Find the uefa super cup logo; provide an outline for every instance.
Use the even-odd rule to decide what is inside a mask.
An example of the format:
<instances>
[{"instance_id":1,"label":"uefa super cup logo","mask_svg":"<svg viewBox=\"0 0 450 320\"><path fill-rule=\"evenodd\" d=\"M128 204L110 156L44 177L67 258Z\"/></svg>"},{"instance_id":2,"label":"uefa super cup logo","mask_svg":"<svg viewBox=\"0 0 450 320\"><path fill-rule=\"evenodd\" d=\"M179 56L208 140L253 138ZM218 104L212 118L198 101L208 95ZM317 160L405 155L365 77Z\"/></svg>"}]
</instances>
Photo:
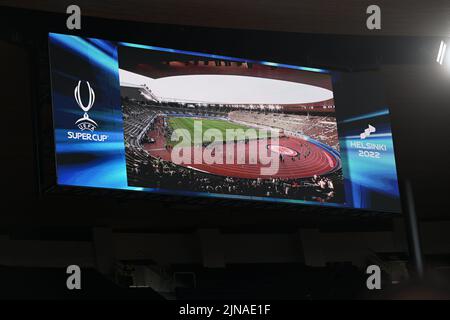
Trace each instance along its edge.
<instances>
[{"instance_id":1,"label":"uefa super cup logo","mask_svg":"<svg viewBox=\"0 0 450 320\"><path fill-rule=\"evenodd\" d=\"M88 81L86 81L87 86L89 94L89 98L87 106L84 106L80 96L80 89L82 81L80 80L75 88L74 93L75 99L78 105L84 112L83 118L78 119L75 123L80 130L85 130L94 131L98 126L96 122L89 117L88 112L92 107L95 101L95 95L94 91L90 85Z\"/></svg>"}]
</instances>

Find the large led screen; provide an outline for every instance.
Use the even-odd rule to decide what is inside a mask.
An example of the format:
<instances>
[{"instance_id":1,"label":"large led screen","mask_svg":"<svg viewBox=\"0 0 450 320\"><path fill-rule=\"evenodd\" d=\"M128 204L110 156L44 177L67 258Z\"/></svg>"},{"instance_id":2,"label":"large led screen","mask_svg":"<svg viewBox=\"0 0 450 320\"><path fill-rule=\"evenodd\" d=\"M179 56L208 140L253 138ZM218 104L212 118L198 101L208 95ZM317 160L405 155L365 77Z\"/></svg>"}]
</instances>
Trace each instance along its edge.
<instances>
[{"instance_id":1,"label":"large led screen","mask_svg":"<svg viewBox=\"0 0 450 320\"><path fill-rule=\"evenodd\" d=\"M325 70L128 43L50 33L49 41L56 157L58 185L118 189L163 193L323 205L393 212L400 211L397 177L388 108L380 97L382 91L373 76L336 73ZM359 102L355 92L366 93Z\"/></svg>"}]
</instances>

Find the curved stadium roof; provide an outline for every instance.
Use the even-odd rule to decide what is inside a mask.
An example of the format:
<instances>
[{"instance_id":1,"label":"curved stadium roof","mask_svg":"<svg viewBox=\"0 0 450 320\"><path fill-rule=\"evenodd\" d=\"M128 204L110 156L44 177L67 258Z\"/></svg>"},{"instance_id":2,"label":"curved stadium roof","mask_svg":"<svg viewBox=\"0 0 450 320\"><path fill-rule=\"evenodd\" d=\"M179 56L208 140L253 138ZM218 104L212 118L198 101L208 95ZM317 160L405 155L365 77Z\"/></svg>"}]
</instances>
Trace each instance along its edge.
<instances>
[{"instance_id":1,"label":"curved stadium roof","mask_svg":"<svg viewBox=\"0 0 450 320\"><path fill-rule=\"evenodd\" d=\"M288 81L249 76L204 74L171 76L154 79L130 72L124 70L120 70L120 81L122 86L142 85L145 84L160 100L184 102L216 104L273 104L277 105L314 103L328 100L333 98L333 91L312 85Z\"/></svg>"}]
</instances>

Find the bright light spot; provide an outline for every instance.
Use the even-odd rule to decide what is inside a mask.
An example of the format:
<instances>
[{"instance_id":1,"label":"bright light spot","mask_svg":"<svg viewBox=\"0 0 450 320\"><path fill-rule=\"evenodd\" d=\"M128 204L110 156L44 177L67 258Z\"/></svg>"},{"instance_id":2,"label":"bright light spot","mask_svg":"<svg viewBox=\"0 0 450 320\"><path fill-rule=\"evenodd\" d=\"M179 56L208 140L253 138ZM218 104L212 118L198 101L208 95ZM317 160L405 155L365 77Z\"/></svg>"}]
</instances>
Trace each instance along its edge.
<instances>
[{"instance_id":1,"label":"bright light spot","mask_svg":"<svg viewBox=\"0 0 450 320\"><path fill-rule=\"evenodd\" d=\"M436 61L441 65L442 65L446 54L446 48L447 46L445 42L443 41L441 41L441 42L438 54Z\"/></svg>"}]
</instances>

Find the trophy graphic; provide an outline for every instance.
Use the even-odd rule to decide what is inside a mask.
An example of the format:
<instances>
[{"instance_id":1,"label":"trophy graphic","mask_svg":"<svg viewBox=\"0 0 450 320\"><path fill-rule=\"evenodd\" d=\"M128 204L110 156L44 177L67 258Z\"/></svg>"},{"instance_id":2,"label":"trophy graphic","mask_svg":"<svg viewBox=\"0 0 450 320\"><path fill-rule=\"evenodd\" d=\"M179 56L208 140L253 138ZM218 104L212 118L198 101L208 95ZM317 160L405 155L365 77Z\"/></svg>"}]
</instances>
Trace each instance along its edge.
<instances>
[{"instance_id":1,"label":"trophy graphic","mask_svg":"<svg viewBox=\"0 0 450 320\"><path fill-rule=\"evenodd\" d=\"M88 112L92 107L94 103L95 99L95 95L94 91L90 85L88 81L86 81L89 93L89 101L87 106L84 105L81 99L80 94L81 80L79 80L77 85L75 88L74 93L75 99L78 105L84 112L83 118L78 119L75 123L80 130L88 130L93 131L98 127L97 123L93 120L89 118Z\"/></svg>"}]
</instances>

